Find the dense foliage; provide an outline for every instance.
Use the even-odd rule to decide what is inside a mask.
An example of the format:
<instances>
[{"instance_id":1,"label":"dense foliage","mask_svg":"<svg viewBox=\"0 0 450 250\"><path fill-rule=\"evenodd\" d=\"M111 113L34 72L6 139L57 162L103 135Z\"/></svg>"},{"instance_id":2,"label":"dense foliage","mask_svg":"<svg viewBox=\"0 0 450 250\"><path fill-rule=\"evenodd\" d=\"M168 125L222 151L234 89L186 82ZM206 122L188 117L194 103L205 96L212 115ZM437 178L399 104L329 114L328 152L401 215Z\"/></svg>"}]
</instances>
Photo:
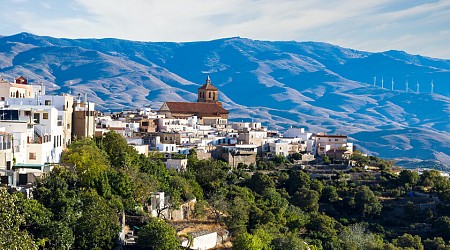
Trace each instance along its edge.
<instances>
[{"instance_id":1,"label":"dense foliage","mask_svg":"<svg viewBox=\"0 0 450 250\"><path fill-rule=\"evenodd\" d=\"M188 157L188 170L183 173L168 171L155 153L147 157L139 154L126 144L124 139L117 134L111 132L95 140L87 139L77 140L64 152L62 166L56 167L46 178L39 182L34 191L34 199L25 199L20 193L8 194L5 189L0 189L0 249L112 249L121 229L121 214L134 215L146 215L151 192L164 190L170 198L170 205L175 206L194 197L198 200L194 213L199 220L210 217L217 223L224 225L230 231L235 249L450 249L450 180L433 170L425 171L420 175L413 171L392 169L391 164L374 157L366 157L361 154L355 154L356 167L351 169L322 171L304 170L286 166L288 160L279 158L266 162L259 160L255 166L233 170L224 162L212 160L198 160L194 150ZM179 244L173 226L159 218L147 219L139 233L137 243L142 246L158 249L175 249ZM364 170L361 166L372 165L372 170Z\"/></svg>"}]
</instances>

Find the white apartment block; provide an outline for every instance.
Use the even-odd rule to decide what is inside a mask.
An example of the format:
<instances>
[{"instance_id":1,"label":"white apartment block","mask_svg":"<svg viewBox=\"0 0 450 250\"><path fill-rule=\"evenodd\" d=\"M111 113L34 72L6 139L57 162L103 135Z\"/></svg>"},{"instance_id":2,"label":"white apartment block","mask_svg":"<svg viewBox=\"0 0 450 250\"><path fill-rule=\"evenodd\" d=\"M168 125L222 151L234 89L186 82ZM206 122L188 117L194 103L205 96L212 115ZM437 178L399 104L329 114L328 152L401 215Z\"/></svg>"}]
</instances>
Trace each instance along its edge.
<instances>
[{"instance_id":1,"label":"white apartment block","mask_svg":"<svg viewBox=\"0 0 450 250\"><path fill-rule=\"evenodd\" d=\"M271 153L275 155L281 155L286 157L291 154L293 154L299 152L299 144L295 142L283 140L278 140L274 142L268 143L269 151Z\"/></svg>"},{"instance_id":2,"label":"white apartment block","mask_svg":"<svg viewBox=\"0 0 450 250\"><path fill-rule=\"evenodd\" d=\"M324 156L329 150L340 149L344 149L349 152L353 154L353 143L349 143L348 140L348 136L344 135L335 135L317 134L315 137L315 146L317 151L317 155L322 156Z\"/></svg>"},{"instance_id":3,"label":"white apartment block","mask_svg":"<svg viewBox=\"0 0 450 250\"><path fill-rule=\"evenodd\" d=\"M258 146L262 146L267 138L267 131L261 130L246 130L242 131L239 131L238 135L239 135L238 141L239 143L256 145Z\"/></svg>"},{"instance_id":4,"label":"white apartment block","mask_svg":"<svg viewBox=\"0 0 450 250\"><path fill-rule=\"evenodd\" d=\"M71 143L72 133L73 100L73 96L65 94L59 96L49 95L35 95L35 98L6 98L5 104L12 105L20 106L24 105L35 106L51 106L55 108L58 112L58 126L61 126L63 131L62 144L63 142L63 148L66 148Z\"/></svg>"},{"instance_id":5,"label":"white apartment block","mask_svg":"<svg viewBox=\"0 0 450 250\"><path fill-rule=\"evenodd\" d=\"M172 118L159 118L158 121L158 130L161 132L175 132L186 131L186 128L190 126L188 119Z\"/></svg>"},{"instance_id":6,"label":"white apartment block","mask_svg":"<svg viewBox=\"0 0 450 250\"><path fill-rule=\"evenodd\" d=\"M231 127L235 130L239 131L248 130L259 130L263 129L261 123L255 122L235 122L231 124Z\"/></svg>"}]
</instances>

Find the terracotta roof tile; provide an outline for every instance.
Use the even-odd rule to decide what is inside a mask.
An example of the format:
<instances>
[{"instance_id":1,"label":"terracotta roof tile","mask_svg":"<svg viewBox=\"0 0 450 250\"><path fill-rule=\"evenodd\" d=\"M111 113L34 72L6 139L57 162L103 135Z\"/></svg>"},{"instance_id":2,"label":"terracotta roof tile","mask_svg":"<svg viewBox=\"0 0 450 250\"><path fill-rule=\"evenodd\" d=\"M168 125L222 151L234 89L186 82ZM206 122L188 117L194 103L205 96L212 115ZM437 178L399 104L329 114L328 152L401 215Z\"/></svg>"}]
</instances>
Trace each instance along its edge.
<instances>
[{"instance_id":1,"label":"terracotta roof tile","mask_svg":"<svg viewBox=\"0 0 450 250\"><path fill-rule=\"evenodd\" d=\"M199 88L199 89L214 90L219 90L211 84L209 83L205 83L204 85Z\"/></svg>"},{"instance_id":2,"label":"terracotta roof tile","mask_svg":"<svg viewBox=\"0 0 450 250\"><path fill-rule=\"evenodd\" d=\"M215 103L206 103L184 102L166 102L167 105L172 113L177 113L196 114L199 116L217 115L224 114L228 114L229 112L217 104Z\"/></svg>"}]
</instances>

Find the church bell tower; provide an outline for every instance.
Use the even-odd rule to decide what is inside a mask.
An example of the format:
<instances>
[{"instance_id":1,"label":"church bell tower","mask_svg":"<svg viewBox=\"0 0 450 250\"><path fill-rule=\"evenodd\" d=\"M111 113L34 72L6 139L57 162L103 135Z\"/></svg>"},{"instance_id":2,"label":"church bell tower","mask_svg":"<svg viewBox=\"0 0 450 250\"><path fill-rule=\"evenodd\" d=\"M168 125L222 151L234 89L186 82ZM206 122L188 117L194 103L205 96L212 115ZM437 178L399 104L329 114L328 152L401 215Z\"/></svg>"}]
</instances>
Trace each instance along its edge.
<instances>
[{"instance_id":1,"label":"church bell tower","mask_svg":"<svg viewBox=\"0 0 450 250\"><path fill-rule=\"evenodd\" d=\"M218 89L211 84L211 80L209 76L209 74L206 79L206 83L198 89L198 97L197 102L211 103L215 103L221 105L221 104L218 100Z\"/></svg>"}]
</instances>

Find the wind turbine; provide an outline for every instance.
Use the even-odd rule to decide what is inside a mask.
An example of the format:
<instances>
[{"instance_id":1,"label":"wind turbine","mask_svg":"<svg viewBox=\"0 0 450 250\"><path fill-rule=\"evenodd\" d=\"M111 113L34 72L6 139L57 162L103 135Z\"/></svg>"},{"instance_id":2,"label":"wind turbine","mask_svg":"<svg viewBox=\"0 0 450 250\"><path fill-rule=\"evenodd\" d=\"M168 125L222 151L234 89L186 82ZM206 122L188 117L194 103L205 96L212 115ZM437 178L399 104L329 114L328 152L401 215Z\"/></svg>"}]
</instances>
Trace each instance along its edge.
<instances>
[{"instance_id":1,"label":"wind turbine","mask_svg":"<svg viewBox=\"0 0 450 250\"><path fill-rule=\"evenodd\" d=\"M375 88L376 85L376 76L373 77L374 81L373 82Z\"/></svg>"},{"instance_id":2,"label":"wind turbine","mask_svg":"<svg viewBox=\"0 0 450 250\"><path fill-rule=\"evenodd\" d=\"M416 92L418 95L419 91L419 88L420 86L418 81L417 80L416 88L417 88Z\"/></svg>"},{"instance_id":3,"label":"wind turbine","mask_svg":"<svg viewBox=\"0 0 450 250\"><path fill-rule=\"evenodd\" d=\"M382 77L381 84L382 89L384 89L384 77Z\"/></svg>"},{"instance_id":4,"label":"wind turbine","mask_svg":"<svg viewBox=\"0 0 450 250\"><path fill-rule=\"evenodd\" d=\"M391 89L393 92L394 88L394 81L392 77L391 85Z\"/></svg>"},{"instance_id":5,"label":"wind turbine","mask_svg":"<svg viewBox=\"0 0 450 250\"><path fill-rule=\"evenodd\" d=\"M408 90L408 81L407 79L405 85L406 83L406 89L405 90L407 94Z\"/></svg>"},{"instance_id":6,"label":"wind turbine","mask_svg":"<svg viewBox=\"0 0 450 250\"><path fill-rule=\"evenodd\" d=\"M431 84L431 93L433 93L434 89L434 84L432 79Z\"/></svg>"}]
</instances>

